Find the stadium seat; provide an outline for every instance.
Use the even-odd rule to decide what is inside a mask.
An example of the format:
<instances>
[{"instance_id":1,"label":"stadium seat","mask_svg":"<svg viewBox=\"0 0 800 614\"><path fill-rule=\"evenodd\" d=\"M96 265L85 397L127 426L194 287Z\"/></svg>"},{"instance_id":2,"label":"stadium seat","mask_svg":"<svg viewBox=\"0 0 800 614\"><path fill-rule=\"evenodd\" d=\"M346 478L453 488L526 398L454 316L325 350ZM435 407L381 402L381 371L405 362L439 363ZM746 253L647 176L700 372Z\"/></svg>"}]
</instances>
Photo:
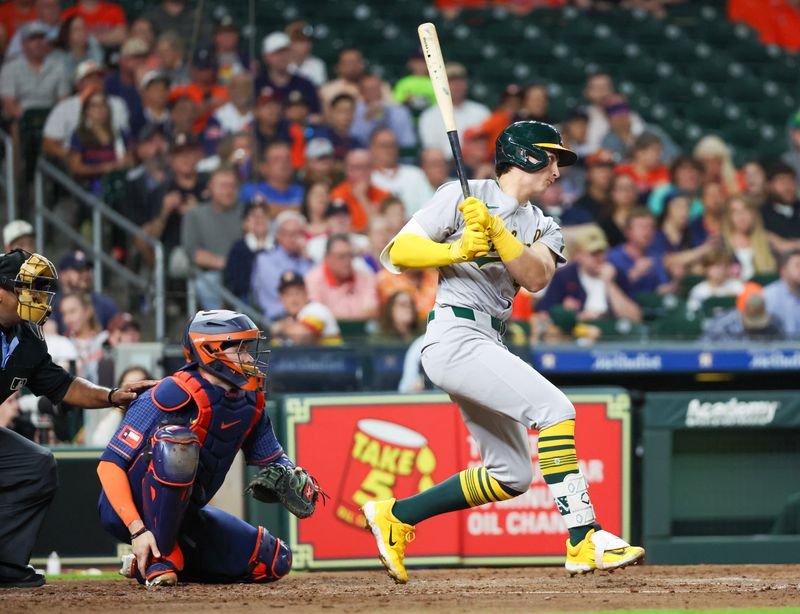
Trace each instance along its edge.
<instances>
[{"instance_id":1,"label":"stadium seat","mask_svg":"<svg viewBox=\"0 0 800 614\"><path fill-rule=\"evenodd\" d=\"M711 297L703 301L701 309L705 318L715 317L733 309L736 307L736 297L732 296L726 296L722 297Z\"/></svg>"},{"instance_id":2,"label":"stadium seat","mask_svg":"<svg viewBox=\"0 0 800 614\"><path fill-rule=\"evenodd\" d=\"M696 339L702 332L702 318L680 311L676 311L653 322L650 328L650 334L653 338L665 340L689 340Z\"/></svg>"}]
</instances>

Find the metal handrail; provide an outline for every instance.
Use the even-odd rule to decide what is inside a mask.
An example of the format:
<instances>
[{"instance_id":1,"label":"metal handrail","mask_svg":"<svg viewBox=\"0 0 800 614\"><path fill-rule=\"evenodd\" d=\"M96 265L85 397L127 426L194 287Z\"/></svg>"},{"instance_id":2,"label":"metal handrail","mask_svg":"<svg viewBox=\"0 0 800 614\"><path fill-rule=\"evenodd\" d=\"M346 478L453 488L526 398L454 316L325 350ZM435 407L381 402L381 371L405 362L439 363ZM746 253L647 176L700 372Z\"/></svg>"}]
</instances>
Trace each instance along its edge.
<instances>
[{"instance_id":1,"label":"metal handrail","mask_svg":"<svg viewBox=\"0 0 800 614\"><path fill-rule=\"evenodd\" d=\"M157 340L163 340L166 331L165 320L165 257L163 243L147 234L144 230L110 207L96 196L80 186L69 176L44 158L39 158L34 179L35 203L35 225L36 247L38 251L42 251L44 242L44 224L45 220L59 227L59 231L65 234L91 254L94 264L94 292L102 292L102 270L103 264L126 280L142 289L150 288L151 284L148 280L132 272L103 251L102 242L102 224L105 220L147 243L154 249L154 273L153 306L155 314L155 335ZM87 241L75 230L64 225L62 220L44 205L44 175L49 178L75 197L81 204L92 208L93 218L93 235L91 244Z\"/></svg>"},{"instance_id":2,"label":"metal handrail","mask_svg":"<svg viewBox=\"0 0 800 614\"><path fill-rule=\"evenodd\" d=\"M0 182L5 188L6 195L7 217L7 223L13 221L16 217L16 185L14 173L14 149L12 137L0 128L0 138L3 142L4 156L4 167Z\"/></svg>"}]
</instances>

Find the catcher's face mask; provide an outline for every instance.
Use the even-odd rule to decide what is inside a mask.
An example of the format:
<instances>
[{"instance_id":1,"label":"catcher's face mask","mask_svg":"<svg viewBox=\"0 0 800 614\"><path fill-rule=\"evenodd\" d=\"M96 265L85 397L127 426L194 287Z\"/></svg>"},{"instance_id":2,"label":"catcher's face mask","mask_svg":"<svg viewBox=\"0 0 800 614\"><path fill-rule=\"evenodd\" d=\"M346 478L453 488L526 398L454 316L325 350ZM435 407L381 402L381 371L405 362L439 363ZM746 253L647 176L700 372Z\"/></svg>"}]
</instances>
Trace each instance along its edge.
<instances>
[{"instance_id":1,"label":"catcher's face mask","mask_svg":"<svg viewBox=\"0 0 800 614\"><path fill-rule=\"evenodd\" d=\"M51 261L37 253L33 253L24 261L14 281L14 287L18 300L17 312L21 319L26 320L36 325L41 326L46 322L53 309L52 304L56 291L57 272Z\"/></svg>"},{"instance_id":2,"label":"catcher's face mask","mask_svg":"<svg viewBox=\"0 0 800 614\"><path fill-rule=\"evenodd\" d=\"M256 391L264 389L267 376L269 345L266 335L257 329L254 330L228 334L214 335L189 333L197 356L201 365L228 382L243 390Z\"/></svg>"}]
</instances>

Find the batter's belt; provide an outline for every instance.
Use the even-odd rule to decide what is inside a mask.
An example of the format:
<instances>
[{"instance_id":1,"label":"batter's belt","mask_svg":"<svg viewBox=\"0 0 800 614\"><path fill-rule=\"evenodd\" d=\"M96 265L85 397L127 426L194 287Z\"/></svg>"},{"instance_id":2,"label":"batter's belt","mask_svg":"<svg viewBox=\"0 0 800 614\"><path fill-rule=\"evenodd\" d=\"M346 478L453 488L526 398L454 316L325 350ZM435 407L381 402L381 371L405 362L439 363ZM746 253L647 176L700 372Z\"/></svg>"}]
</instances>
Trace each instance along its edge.
<instances>
[{"instance_id":1,"label":"batter's belt","mask_svg":"<svg viewBox=\"0 0 800 614\"><path fill-rule=\"evenodd\" d=\"M506 331L506 323L498 318L489 315L482 312L476 311L470 308L453 306L444 306L439 309L450 309L455 317L476 322L478 322L482 319L488 319L493 329L501 335ZM434 320L436 315L435 310L432 310L428 315L427 321L430 322Z\"/></svg>"}]
</instances>

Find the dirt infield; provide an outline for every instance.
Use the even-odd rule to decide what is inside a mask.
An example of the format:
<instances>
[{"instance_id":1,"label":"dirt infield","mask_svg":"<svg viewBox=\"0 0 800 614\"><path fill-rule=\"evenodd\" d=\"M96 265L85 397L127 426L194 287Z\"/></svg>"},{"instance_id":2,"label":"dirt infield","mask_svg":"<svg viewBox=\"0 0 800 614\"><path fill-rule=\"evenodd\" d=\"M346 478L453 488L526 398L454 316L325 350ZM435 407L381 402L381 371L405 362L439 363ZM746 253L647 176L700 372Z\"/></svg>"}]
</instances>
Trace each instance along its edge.
<instances>
[{"instance_id":1,"label":"dirt infield","mask_svg":"<svg viewBox=\"0 0 800 614\"><path fill-rule=\"evenodd\" d=\"M571 578L560 568L413 570L410 584L396 587L382 571L314 573L296 573L273 585L184 585L171 589L147 590L129 581L55 581L37 590L7 590L0 593L0 604L3 614L19 612L104 612L113 611L202 613L223 610L227 613L251 611L256 607L283 608L293 613L316 612L371 612L382 610L393 612L510 612L633 609L683 609L800 606L800 566L650 566L634 567L613 573Z\"/></svg>"}]
</instances>

